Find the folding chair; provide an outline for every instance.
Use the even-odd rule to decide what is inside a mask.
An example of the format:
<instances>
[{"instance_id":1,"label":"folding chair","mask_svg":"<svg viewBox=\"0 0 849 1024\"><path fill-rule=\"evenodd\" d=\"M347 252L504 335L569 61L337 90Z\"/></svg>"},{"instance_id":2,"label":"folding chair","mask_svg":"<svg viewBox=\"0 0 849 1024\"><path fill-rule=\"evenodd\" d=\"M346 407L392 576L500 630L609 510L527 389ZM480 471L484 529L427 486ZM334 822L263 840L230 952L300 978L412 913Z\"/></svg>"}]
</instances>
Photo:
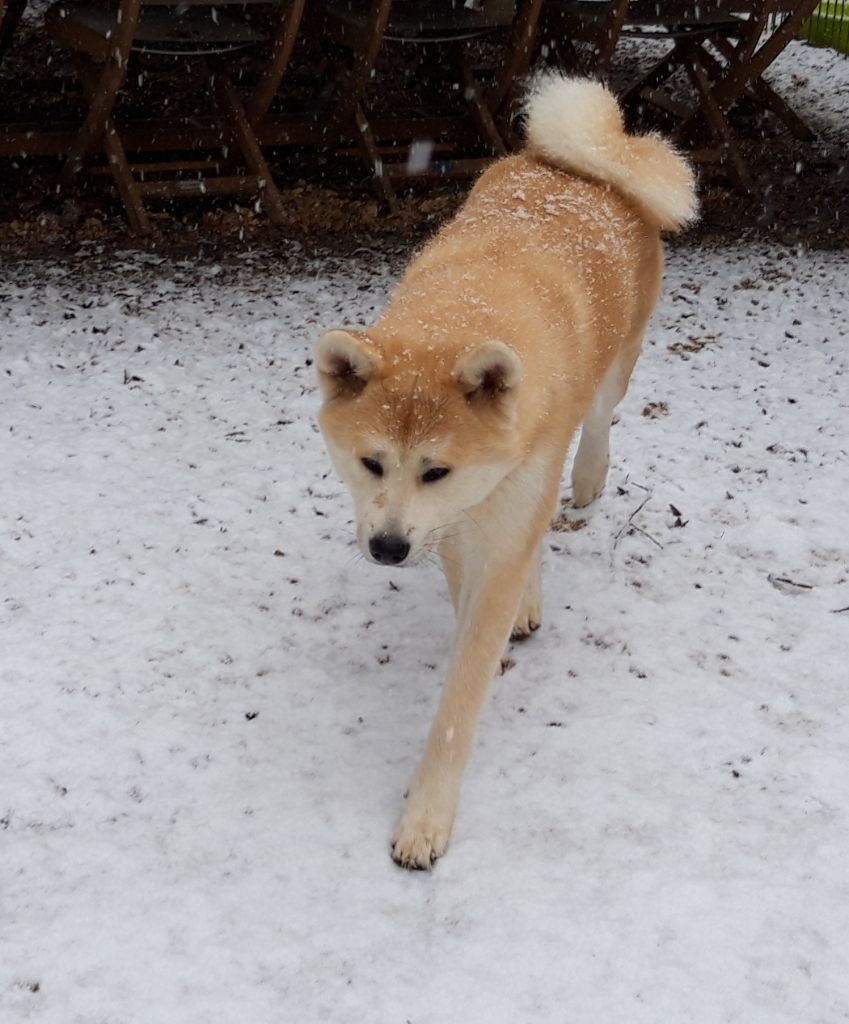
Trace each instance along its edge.
<instances>
[{"instance_id":1,"label":"folding chair","mask_svg":"<svg viewBox=\"0 0 849 1024\"><path fill-rule=\"evenodd\" d=\"M795 4L782 0L631 0L622 34L667 39L673 44L661 60L623 95L623 103L630 112L645 111L650 104L673 118L673 139L683 144L696 147L695 158L703 160L717 160L725 165L735 185L748 188L749 177L729 120L730 109L746 95L776 113L800 138L811 138L814 134L762 78L763 72L794 37L818 0L801 0ZM686 101L663 87L682 69L692 90L694 101Z\"/></svg>"},{"instance_id":2,"label":"folding chair","mask_svg":"<svg viewBox=\"0 0 849 1024\"><path fill-rule=\"evenodd\" d=\"M444 0L440 3L417 0L325 0L317 9L317 24L324 37L350 52L350 66L341 77L338 100L326 130L325 145L334 146L350 125L368 162L379 198L393 211L397 203L391 179L431 175L466 175L480 170L495 155L505 155L508 147L495 119L503 109L514 80L526 72L532 51L535 28L543 0ZM424 116L417 120L386 121L378 133L373 124L373 113L364 92L376 73L377 60L384 45L414 48L419 54L437 51L450 59L456 71L454 82L444 82L443 92L456 91L466 102L466 116L446 120ZM390 140L390 152L396 150L399 135L410 139L431 137L423 148L437 154L457 151L457 132L470 125L478 146L483 145L491 155L485 158L434 160L407 147L402 159L388 161L378 145L378 134ZM509 31L509 41L494 77L485 87L479 80L469 55L469 45L499 32Z\"/></svg>"},{"instance_id":3,"label":"folding chair","mask_svg":"<svg viewBox=\"0 0 849 1024\"><path fill-rule=\"evenodd\" d=\"M766 70L792 40L799 37L803 25L816 8L818 0L766 0L759 11L752 11L753 18L760 22L761 30L753 48L744 38L721 35L711 41L725 62L725 68L707 55L706 63L714 78L713 97L719 107L726 110L744 96L770 111L781 120L794 136L804 141L812 141L816 135L810 128L763 77ZM684 123L680 132L684 138L697 126L695 117L692 123Z\"/></svg>"},{"instance_id":4,"label":"folding chair","mask_svg":"<svg viewBox=\"0 0 849 1024\"><path fill-rule=\"evenodd\" d=\"M120 0L117 4L85 3L67 4L64 0L48 9L45 22L53 38L72 53L82 88L89 105L87 115L70 149L60 180L66 186L85 169L90 157L101 149L127 212L131 230L139 234L150 233L150 223L144 199L214 195L256 195L272 222L279 225L284 219L283 203L257 140L255 128L266 112L289 61L305 0L292 0L287 4L254 0ZM223 160L183 158L131 165L112 115L120 91L126 80L132 51L200 60L207 83L212 87L219 111ZM222 63L225 56L247 48L269 46L269 55L263 73L244 105ZM243 15L248 5L262 3L273 10L270 32ZM166 141L174 153L187 149L184 123ZM237 173L236 157L240 156L248 173ZM239 8L238 16L227 8Z\"/></svg>"}]
</instances>

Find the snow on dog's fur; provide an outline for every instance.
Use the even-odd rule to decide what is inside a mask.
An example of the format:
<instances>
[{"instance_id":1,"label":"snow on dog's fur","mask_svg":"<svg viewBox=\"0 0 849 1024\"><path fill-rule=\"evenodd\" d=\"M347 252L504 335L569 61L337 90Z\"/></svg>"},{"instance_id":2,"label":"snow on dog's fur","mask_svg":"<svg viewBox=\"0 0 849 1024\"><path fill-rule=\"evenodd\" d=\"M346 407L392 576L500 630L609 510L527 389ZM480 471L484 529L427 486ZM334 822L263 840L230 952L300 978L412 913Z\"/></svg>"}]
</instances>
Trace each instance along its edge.
<instances>
[{"instance_id":1,"label":"snow on dog's fur","mask_svg":"<svg viewBox=\"0 0 849 1024\"><path fill-rule=\"evenodd\" d=\"M532 91L527 104L527 149L493 164L479 179L459 213L412 262L394 293L386 313L366 331L332 330L317 343L316 362L326 400L319 419L331 456L355 501L359 544L370 560L389 565L411 564L430 551L440 556L457 614L457 634L443 698L391 846L395 860L408 867L427 868L446 850L479 710L510 635L529 636L541 623L540 563L542 539L557 502L561 471L574 432L583 425L572 474L573 504L584 507L600 495L607 476L609 431L613 410L625 392L660 285L662 266L661 229L678 229L695 216L694 182L688 165L658 136L626 136L616 100L598 83L547 76Z\"/></svg>"}]
</instances>

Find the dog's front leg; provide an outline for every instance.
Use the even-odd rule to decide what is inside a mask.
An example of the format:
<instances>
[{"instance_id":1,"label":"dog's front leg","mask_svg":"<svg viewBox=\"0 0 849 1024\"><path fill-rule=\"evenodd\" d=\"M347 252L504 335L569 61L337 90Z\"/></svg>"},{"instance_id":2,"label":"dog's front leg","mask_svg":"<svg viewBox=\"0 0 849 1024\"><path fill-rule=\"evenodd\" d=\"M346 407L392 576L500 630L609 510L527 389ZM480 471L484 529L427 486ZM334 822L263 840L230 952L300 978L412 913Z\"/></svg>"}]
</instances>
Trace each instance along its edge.
<instances>
[{"instance_id":1,"label":"dog's front leg","mask_svg":"<svg viewBox=\"0 0 849 1024\"><path fill-rule=\"evenodd\" d=\"M457 634L451 668L436 718L431 729L422 761L410 785L407 806L394 835L392 856L400 864L408 868L428 869L446 849L455 815L462 774L470 753L476 724L491 680L499 664L516 617L537 543L535 538L521 554L501 558L498 565L479 557L474 565L464 567L458 602Z\"/></svg>"}]
</instances>

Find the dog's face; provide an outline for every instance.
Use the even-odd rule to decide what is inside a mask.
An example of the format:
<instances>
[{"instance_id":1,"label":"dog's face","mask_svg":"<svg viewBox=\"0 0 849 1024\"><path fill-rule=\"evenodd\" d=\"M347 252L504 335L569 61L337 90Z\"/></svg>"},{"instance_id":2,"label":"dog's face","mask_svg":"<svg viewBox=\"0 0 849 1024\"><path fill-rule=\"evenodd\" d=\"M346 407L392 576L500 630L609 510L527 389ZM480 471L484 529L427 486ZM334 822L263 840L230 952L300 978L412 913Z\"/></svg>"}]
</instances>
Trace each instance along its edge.
<instances>
[{"instance_id":1,"label":"dog's face","mask_svg":"<svg viewBox=\"0 0 849 1024\"><path fill-rule=\"evenodd\" d=\"M468 510L482 502L518 462L515 404L522 373L521 362L513 350L498 340L468 346L452 363L437 350L401 348L391 357L364 334L332 330L318 342L315 361L326 400L319 421L335 466L351 492L355 504L359 546L370 560L387 565L410 564L434 549L462 523Z\"/></svg>"}]
</instances>

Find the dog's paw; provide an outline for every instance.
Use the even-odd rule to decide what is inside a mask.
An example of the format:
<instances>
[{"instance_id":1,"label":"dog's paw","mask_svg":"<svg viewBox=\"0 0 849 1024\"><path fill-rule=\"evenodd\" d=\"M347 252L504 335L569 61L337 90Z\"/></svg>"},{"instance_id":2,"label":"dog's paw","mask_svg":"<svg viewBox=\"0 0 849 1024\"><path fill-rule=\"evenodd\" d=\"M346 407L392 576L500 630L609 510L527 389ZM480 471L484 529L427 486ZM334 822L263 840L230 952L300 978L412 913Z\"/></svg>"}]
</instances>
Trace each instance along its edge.
<instances>
[{"instance_id":1,"label":"dog's paw","mask_svg":"<svg viewBox=\"0 0 849 1024\"><path fill-rule=\"evenodd\" d=\"M497 676L503 676L515 666L515 661L509 656L509 652L505 652L504 656L500 660L499 666L496 672Z\"/></svg>"},{"instance_id":2,"label":"dog's paw","mask_svg":"<svg viewBox=\"0 0 849 1024\"><path fill-rule=\"evenodd\" d=\"M402 867L412 870L431 870L437 859L442 856L447 848L450 834L450 826L446 828L426 819L410 820L406 814L399 824L393 837L391 855L394 861Z\"/></svg>"},{"instance_id":3,"label":"dog's paw","mask_svg":"<svg viewBox=\"0 0 849 1024\"><path fill-rule=\"evenodd\" d=\"M514 623L510 638L513 641L522 641L527 639L540 628L542 620L542 594L538 568L531 578L522 599L516 619Z\"/></svg>"},{"instance_id":4,"label":"dog's paw","mask_svg":"<svg viewBox=\"0 0 849 1024\"><path fill-rule=\"evenodd\" d=\"M608 474L608 466L606 461L600 465L579 468L576 464L575 470L572 475L572 497L571 504L573 508L582 509L590 505L598 499L604 491Z\"/></svg>"},{"instance_id":5,"label":"dog's paw","mask_svg":"<svg viewBox=\"0 0 849 1024\"><path fill-rule=\"evenodd\" d=\"M528 615L520 614L515 623L510 637L511 641L523 641L528 639L532 634L538 630L541 624L541 614L538 619Z\"/></svg>"}]
</instances>

